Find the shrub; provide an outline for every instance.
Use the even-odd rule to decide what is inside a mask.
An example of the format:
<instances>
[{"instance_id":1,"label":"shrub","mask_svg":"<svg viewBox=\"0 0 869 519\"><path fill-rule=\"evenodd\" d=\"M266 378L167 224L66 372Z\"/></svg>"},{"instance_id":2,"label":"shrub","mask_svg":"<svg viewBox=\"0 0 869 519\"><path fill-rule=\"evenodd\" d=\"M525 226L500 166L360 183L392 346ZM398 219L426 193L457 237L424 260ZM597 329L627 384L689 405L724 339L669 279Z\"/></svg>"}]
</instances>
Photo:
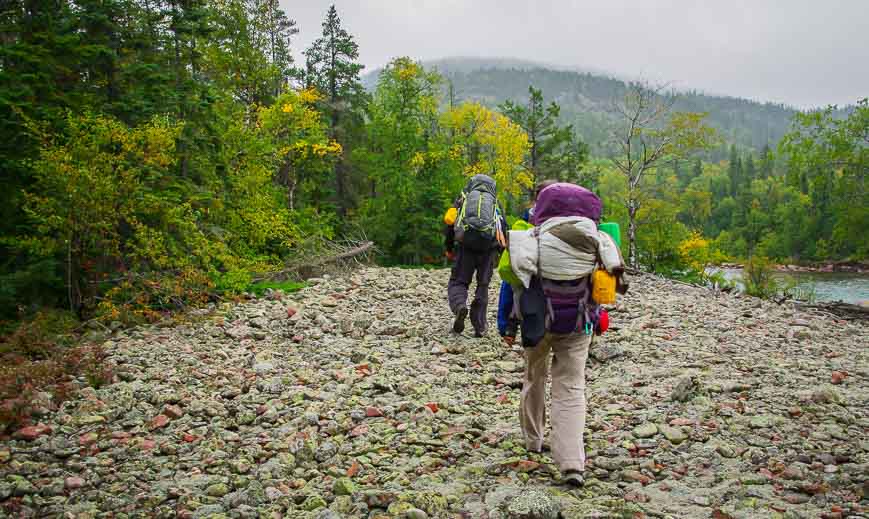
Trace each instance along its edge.
<instances>
[{"instance_id":1,"label":"shrub","mask_svg":"<svg viewBox=\"0 0 869 519\"><path fill-rule=\"evenodd\" d=\"M75 344L75 327L78 323L68 312L54 311L44 311L21 323L14 332L0 339L0 432L11 430L27 423L34 412L43 408L54 408L72 396L77 386L74 378L82 376L90 387L99 388L113 380L113 365L107 360L107 354L101 346L94 344Z\"/></svg>"},{"instance_id":2,"label":"shrub","mask_svg":"<svg viewBox=\"0 0 869 519\"><path fill-rule=\"evenodd\" d=\"M747 294L763 298L770 298L776 295L779 291L779 284L773 276L773 272L772 265L767 257L755 255L751 257L745 265L743 273L743 283Z\"/></svg>"}]
</instances>

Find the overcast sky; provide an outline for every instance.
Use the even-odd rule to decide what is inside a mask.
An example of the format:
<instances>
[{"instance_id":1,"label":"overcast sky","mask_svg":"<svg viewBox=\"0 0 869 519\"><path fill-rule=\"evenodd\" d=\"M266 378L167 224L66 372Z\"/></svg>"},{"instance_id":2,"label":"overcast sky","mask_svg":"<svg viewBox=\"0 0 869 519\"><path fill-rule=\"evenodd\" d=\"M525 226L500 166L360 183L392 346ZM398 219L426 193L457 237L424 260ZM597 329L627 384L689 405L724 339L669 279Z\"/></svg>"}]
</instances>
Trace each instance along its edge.
<instances>
[{"instance_id":1,"label":"overcast sky","mask_svg":"<svg viewBox=\"0 0 869 519\"><path fill-rule=\"evenodd\" d=\"M395 56L406 55L423 60L454 56L512 57L608 71L616 75L670 82L674 87L783 103L804 108L829 104L848 104L869 95L869 0L367 0L334 0L343 24L360 45L360 58L368 70L381 66ZM306 47L321 33L321 23L331 1L314 0L280 0L288 15L297 21L300 31L294 44L298 51Z\"/></svg>"}]
</instances>

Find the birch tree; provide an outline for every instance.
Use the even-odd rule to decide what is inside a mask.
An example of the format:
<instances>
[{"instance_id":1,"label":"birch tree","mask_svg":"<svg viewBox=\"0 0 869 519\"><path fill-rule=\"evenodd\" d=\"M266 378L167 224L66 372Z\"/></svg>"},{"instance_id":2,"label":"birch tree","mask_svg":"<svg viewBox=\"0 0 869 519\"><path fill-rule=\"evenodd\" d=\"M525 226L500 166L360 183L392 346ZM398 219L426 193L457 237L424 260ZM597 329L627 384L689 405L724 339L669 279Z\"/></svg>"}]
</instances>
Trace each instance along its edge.
<instances>
[{"instance_id":1,"label":"birch tree","mask_svg":"<svg viewBox=\"0 0 869 519\"><path fill-rule=\"evenodd\" d=\"M652 87L642 81L629 84L623 98L613 103L612 110L617 122L610 139L614 151L611 160L615 168L625 177L627 190L623 201L628 213L629 264L637 268L637 232L639 223L637 215L646 198L646 186L643 180L660 165L674 159L683 158L694 152L712 146L716 139L716 131L703 123L706 113L680 112L673 111L674 96L664 91L664 86Z\"/></svg>"}]
</instances>

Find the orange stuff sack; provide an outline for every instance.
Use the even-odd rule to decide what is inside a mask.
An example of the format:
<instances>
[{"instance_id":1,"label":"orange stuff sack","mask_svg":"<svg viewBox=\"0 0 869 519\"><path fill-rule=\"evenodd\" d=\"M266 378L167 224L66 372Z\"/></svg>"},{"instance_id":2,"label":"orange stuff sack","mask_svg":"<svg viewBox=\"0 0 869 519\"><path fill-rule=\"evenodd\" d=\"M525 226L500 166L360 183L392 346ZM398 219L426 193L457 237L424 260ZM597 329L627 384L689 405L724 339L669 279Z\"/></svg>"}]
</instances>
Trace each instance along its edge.
<instances>
[{"instance_id":1,"label":"orange stuff sack","mask_svg":"<svg viewBox=\"0 0 869 519\"><path fill-rule=\"evenodd\" d=\"M599 269L594 272L592 279L592 298L595 303L600 304L613 304L616 300L616 277L609 273L603 269Z\"/></svg>"},{"instance_id":2,"label":"orange stuff sack","mask_svg":"<svg viewBox=\"0 0 869 519\"><path fill-rule=\"evenodd\" d=\"M454 207L450 207L446 212L444 216L444 224L451 226L455 223L458 213L457 209Z\"/></svg>"}]
</instances>

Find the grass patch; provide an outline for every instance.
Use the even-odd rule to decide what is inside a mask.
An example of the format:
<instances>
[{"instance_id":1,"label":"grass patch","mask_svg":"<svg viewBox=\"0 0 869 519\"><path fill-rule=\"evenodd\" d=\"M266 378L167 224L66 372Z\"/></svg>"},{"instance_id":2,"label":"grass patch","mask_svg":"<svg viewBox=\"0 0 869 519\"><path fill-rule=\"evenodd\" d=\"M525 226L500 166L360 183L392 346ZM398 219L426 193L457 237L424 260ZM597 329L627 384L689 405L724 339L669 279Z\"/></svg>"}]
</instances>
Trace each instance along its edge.
<instances>
[{"instance_id":1,"label":"grass patch","mask_svg":"<svg viewBox=\"0 0 869 519\"><path fill-rule=\"evenodd\" d=\"M264 295L267 290L280 290L286 293L296 292L308 286L306 282L285 281L283 282L260 282L249 285L247 291L259 296Z\"/></svg>"}]
</instances>

